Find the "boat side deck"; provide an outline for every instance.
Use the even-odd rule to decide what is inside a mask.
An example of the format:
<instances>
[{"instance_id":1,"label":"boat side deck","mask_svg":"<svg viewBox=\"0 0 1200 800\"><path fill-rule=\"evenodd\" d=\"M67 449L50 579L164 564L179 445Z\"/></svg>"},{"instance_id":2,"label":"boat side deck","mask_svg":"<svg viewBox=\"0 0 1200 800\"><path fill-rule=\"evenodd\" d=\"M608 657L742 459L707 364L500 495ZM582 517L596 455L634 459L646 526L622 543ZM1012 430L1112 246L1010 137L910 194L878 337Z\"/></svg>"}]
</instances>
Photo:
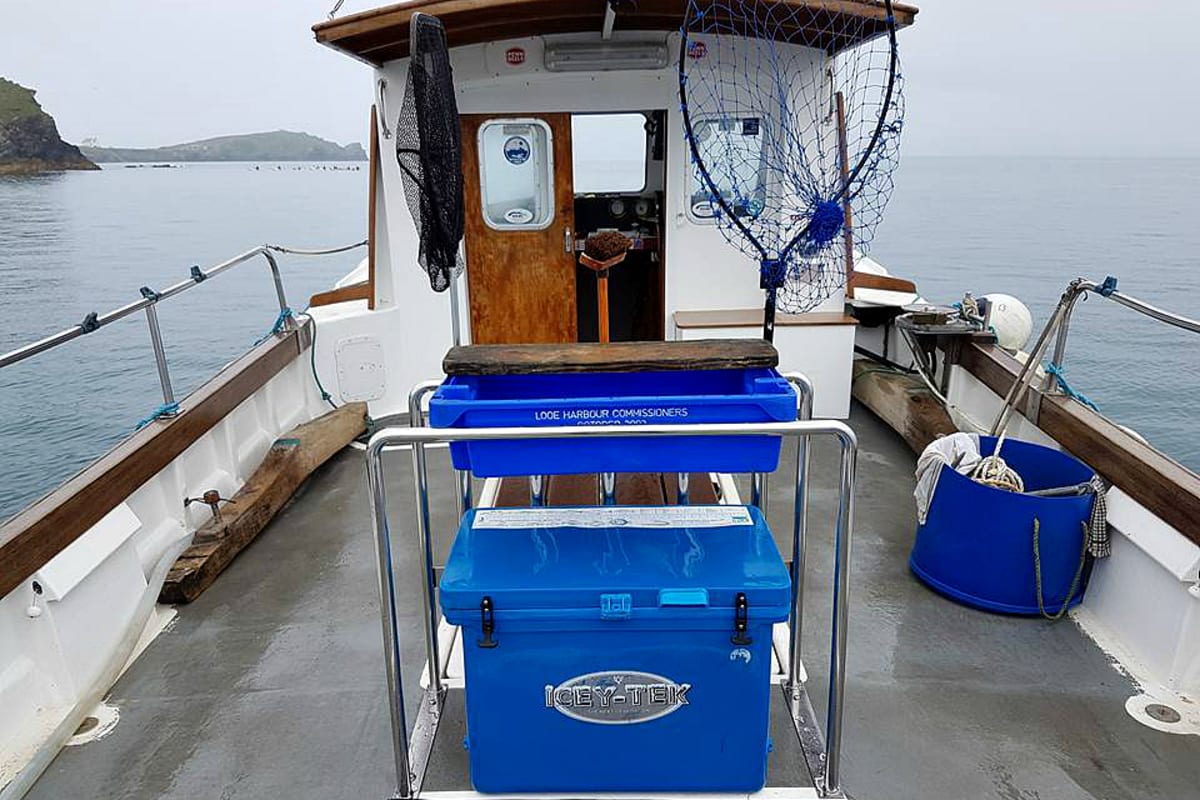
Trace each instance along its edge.
<instances>
[{"instance_id":1,"label":"boat side deck","mask_svg":"<svg viewBox=\"0 0 1200 800\"><path fill-rule=\"evenodd\" d=\"M363 452L348 448L319 470L277 518L198 601L179 609L179 617L129 669L110 695L122 718L107 737L63 751L27 797L40 800L74 797L135 798L385 798L395 789ZM1125 714L1124 701L1138 691L1074 623L996 616L959 606L931 592L910 575L906 562L914 528L912 454L897 435L858 406L850 419L861 444L854 542L843 773L846 790L858 800L914 798L995 798L1002 800L1195 797L1200 783L1200 737L1172 735L1147 729ZM822 441L814 447L814 484L804 638L810 693L820 707L825 690L836 448ZM409 713L414 715L421 661L420 569L416 553L409 453L386 455L397 556ZM452 536L454 501L444 450L431 451L432 501L441 557ZM781 474L771 482L771 520L782 547L790 537L790 481ZM428 786L451 789L454 777L433 765ZM446 720L442 740L456 729Z\"/></svg>"}]
</instances>

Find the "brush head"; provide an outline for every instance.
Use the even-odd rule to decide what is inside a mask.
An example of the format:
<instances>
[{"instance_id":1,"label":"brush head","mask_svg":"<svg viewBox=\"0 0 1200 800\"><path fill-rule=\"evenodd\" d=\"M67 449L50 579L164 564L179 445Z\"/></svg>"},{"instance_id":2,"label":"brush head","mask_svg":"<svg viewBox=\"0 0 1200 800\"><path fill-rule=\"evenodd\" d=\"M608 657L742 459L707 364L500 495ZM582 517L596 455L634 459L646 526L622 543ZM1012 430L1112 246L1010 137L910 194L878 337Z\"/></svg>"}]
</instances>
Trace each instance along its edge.
<instances>
[{"instance_id":1,"label":"brush head","mask_svg":"<svg viewBox=\"0 0 1200 800\"><path fill-rule=\"evenodd\" d=\"M623 257L632 245L632 241L622 233L615 231L604 231L589 235L585 243L584 254L597 262L606 262L618 257Z\"/></svg>"}]
</instances>

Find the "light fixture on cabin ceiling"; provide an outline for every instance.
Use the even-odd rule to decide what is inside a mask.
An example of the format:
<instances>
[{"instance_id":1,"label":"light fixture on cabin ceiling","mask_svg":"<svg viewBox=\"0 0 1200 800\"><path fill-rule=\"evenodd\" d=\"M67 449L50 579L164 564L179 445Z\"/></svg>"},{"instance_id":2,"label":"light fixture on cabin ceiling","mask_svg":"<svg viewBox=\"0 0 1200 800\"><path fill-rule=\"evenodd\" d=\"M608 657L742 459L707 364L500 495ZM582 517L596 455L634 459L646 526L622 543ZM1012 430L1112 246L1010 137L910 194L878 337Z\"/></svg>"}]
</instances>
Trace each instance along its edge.
<instances>
[{"instance_id":1,"label":"light fixture on cabin ceiling","mask_svg":"<svg viewBox=\"0 0 1200 800\"><path fill-rule=\"evenodd\" d=\"M550 72L639 70L658 70L668 66L669 58L666 44L654 42L609 42L597 43L548 43L544 52L544 68Z\"/></svg>"}]
</instances>

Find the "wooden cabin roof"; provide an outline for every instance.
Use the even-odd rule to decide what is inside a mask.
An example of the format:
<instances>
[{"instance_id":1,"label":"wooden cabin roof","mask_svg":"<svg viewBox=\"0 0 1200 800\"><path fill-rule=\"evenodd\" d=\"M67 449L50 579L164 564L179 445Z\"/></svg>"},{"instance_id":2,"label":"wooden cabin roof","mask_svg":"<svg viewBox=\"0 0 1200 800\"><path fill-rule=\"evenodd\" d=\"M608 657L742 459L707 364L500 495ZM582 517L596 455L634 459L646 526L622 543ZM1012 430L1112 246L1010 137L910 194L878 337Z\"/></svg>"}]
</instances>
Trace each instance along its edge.
<instances>
[{"instance_id":1,"label":"wooden cabin roof","mask_svg":"<svg viewBox=\"0 0 1200 800\"><path fill-rule=\"evenodd\" d=\"M608 0L411 0L319 23L312 28L318 42L375 65L408 56L409 20L415 11L437 16L444 23L450 47L538 35L601 31ZM814 44L837 50L881 34L885 29L885 7L882 0L764 0L761 5L778 4L812 9L811 14L796 14L797 25L812 29ZM639 0L618 6L614 27L618 30L676 31L681 26L688 0ZM821 41L819 32L848 29L836 21L839 16L859 17L864 22L856 39L829 37L829 41ZM899 26L912 25L918 9L914 6L898 3L893 6Z\"/></svg>"}]
</instances>

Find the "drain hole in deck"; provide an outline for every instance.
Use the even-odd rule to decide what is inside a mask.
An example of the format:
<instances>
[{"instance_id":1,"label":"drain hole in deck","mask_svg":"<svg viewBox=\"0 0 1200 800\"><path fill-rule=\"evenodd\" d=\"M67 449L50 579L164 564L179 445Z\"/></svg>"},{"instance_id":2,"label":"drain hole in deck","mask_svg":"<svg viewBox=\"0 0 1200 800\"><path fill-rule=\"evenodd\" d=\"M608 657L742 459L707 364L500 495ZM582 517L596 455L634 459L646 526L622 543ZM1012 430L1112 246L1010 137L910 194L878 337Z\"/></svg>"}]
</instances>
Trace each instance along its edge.
<instances>
[{"instance_id":1,"label":"drain hole in deck","mask_svg":"<svg viewBox=\"0 0 1200 800\"><path fill-rule=\"evenodd\" d=\"M1167 705L1155 703L1150 703L1145 708L1145 713L1152 718L1162 723L1173 724L1180 722L1182 718L1179 712Z\"/></svg>"}]
</instances>

